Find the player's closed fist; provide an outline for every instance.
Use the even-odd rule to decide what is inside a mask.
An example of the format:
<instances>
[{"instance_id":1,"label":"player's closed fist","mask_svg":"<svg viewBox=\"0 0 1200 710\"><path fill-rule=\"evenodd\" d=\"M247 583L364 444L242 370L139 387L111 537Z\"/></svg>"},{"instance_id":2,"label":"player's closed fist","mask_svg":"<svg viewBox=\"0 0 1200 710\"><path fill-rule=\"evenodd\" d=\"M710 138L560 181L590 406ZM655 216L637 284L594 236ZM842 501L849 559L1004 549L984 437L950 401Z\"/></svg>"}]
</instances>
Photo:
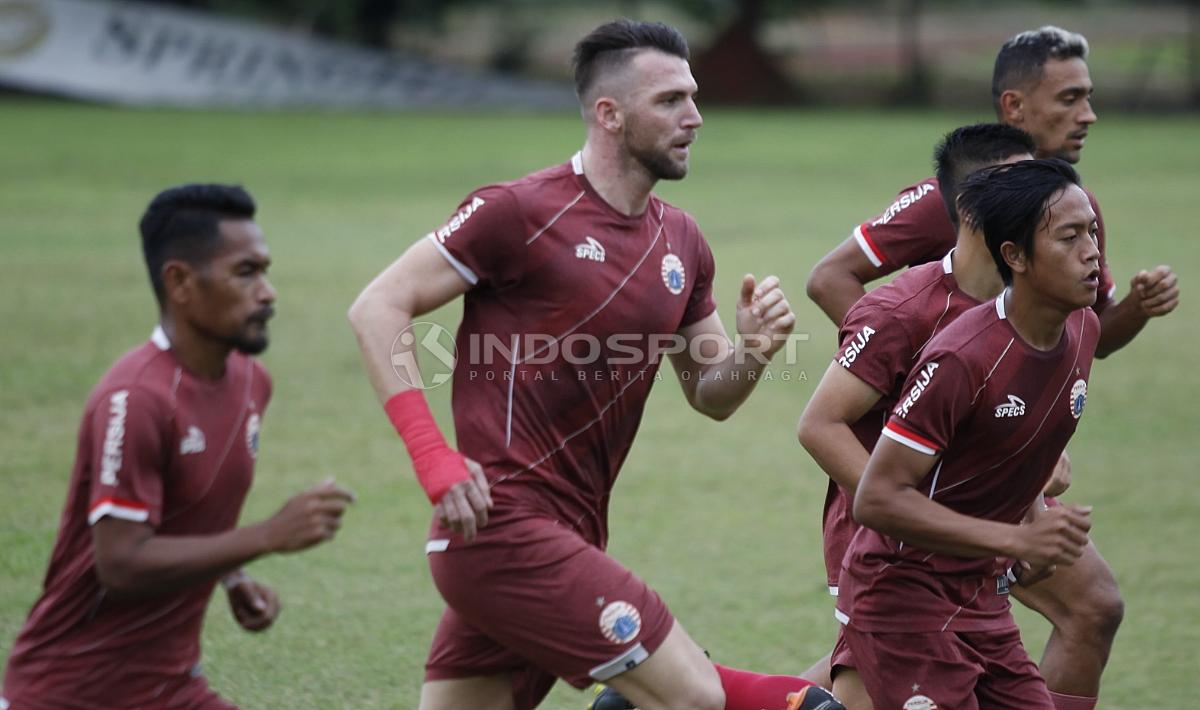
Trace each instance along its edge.
<instances>
[{"instance_id":1,"label":"player's closed fist","mask_svg":"<svg viewBox=\"0 0 1200 710\"><path fill-rule=\"evenodd\" d=\"M745 274L735 316L739 333L742 337L747 352L759 353L765 358L769 358L783 346L795 326L795 316L781 288L778 276L768 276L760 284L752 274Z\"/></svg>"},{"instance_id":2,"label":"player's closed fist","mask_svg":"<svg viewBox=\"0 0 1200 710\"><path fill-rule=\"evenodd\" d=\"M264 523L268 550L275 552L295 552L331 539L340 527L342 516L347 506L355 500L354 493L338 485L331 477L322 484L296 495L286 502L279 512Z\"/></svg>"},{"instance_id":3,"label":"player's closed fist","mask_svg":"<svg viewBox=\"0 0 1200 710\"><path fill-rule=\"evenodd\" d=\"M1091 526L1090 517L1091 508L1071 505L1063 505L1050 508L1040 513L1032 522L1017 529L1018 538L1015 557L1027 562L1034 568L1060 564L1071 564L1081 556L1089 541L1088 534Z\"/></svg>"},{"instance_id":4,"label":"player's closed fist","mask_svg":"<svg viewBox=\"0 0 1200 710\"><path fill-rule=\"evenodd\" d=\"M1161 265L1150 271L1143 270L1136 274L1131 281L1131 287L1137 295L1140 308L1143 314L1150 318L1168 314L1176 308L1179 302L1179 289L1177 276L1169 266Z\"/></svg>"}]
</instances>

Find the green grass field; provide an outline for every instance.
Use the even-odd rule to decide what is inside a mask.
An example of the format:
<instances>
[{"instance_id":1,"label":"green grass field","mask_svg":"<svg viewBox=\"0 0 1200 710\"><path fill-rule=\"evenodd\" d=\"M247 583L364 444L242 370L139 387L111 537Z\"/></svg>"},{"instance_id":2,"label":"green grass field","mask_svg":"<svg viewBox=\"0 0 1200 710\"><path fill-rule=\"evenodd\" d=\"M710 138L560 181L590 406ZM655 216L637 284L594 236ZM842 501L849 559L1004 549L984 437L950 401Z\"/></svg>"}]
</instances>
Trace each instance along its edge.
<instances>
[{"instance_id":1,"label":"green grass field","mask_svg":"<svg viewBox=\"0 0 1200 710\"><path fill-rule=\"evenodd\" d=\"M258 637L238 631L222 598L214 601L204 636L204 665L214 688L248 708L414 708L427 644L441 606L422 555L429 509L365 380L344 312L363 285L414 240L442 222L469 189L567 159L583 140L577 116L240 114L111 110L62 104L8 103L0 111L0 324L0 480L7 503L0 514L0 658L6 655L41 582L61 512L81 408L90 388L115 358L147 337L156 319L135 229L148 198L167 184L196 180L241 181L255 194L274 259L272 278L280 293L271 347L264 358L275 377L275 398L265 419L257 477L243 519L267 517L293 492L334 473L360 496L336 542L309 553L257 561L250 572L279 587L286 609L273 630ZM941 132L988 115L845 113L709 113L686 181L661 185L660 195L694 214L717 254L719 311L729 324L740 274L778 273L799 316L797 330L811 334L797 364L760 388L736 417L717 425L688 410L668 367L613 497L611 552L656 587L691 634L721 662L773 672L798 672L829 649L836 632L821 562L818 519L826 479L794 440L794 423L833 352L834 329L804 297L804 282L813 263L858 221L885 206L898 188L929 173L930 149ZM1086 414L1071 448L1075 474L1068 500L1096 505L1094 537L1120 579L1128 610L1104 683L1103 708L1190 707L1198 688L1194 653L1200 646L1200 573L1194 540L1200 533L1200 488L1195 483L1197 378L1190 363L1200 345L1194 296L1200 282L1200 253L1195 234L1200 154L1195 118L1150 119L1102 115L1079 167L1105 209L1110 259L1122 296L1134 270L1168 262L1181 276L1184 305L1094 370ZM1043 621L1017 611L1035 658L1048 630ZM581 696L560 684L546 707L580 708ZM448 388L429 396L441 422L448 423ZM451 326L459 313L454 305L433 316Z\"/></svg>"}]
</instances>

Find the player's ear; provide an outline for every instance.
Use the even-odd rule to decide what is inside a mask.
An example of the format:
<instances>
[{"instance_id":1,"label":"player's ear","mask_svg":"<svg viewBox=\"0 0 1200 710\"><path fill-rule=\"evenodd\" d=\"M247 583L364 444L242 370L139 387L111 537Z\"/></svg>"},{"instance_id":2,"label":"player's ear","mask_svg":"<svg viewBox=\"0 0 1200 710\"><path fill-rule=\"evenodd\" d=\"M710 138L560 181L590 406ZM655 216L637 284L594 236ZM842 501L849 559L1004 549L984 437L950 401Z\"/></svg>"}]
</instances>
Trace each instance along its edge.
<instances>
[{"instance_id":1,"label":"player's ear","mask_svg":"<svg viewBox=\"0 0 1200 710\"><path fill-rule=\"evenodd\" d=\"M1013 89L1009 89L1002 93L999 100L1000 114L999 118L1001 122L1013 125L1020 125L1023 123L1024 101L1023 91Z\"/></svg>"},{"instance_id":2,"label":"player's ear","mask_svg":"<svg viewBox=\"0 0 1200 710\"><path fill-rule=\"evenodd\" d=\"M162 267L162 280L165 303L172 303L178 305L184 305L192 300L196 273L192 266L183 260L167 260Z\"/></svg>"},{"instance_id":3,"label":"player's ear","mask_svg":"<svg viewBox=\"0 0 1200 710\"><path fill-rule=\"evenodd\" d=\"M1027 256L1025 250L1014 242L1009 241L1003 243L1000 248L1001 255L1006 263L1014 274L1024 274L1027 269Z\"/></svg>"},{"instance_id":4,"label":"player's ear","mask_svg":"<svg viewBox=\"0 0 1200 710\"><path fill-rule=\"evenodd\" d=\"M616 133L623 127L624 119L623 113L616 99L609 96L602 96L597 98L593 106L597 124L607 132Z\"/></svg>"}]
</instances>

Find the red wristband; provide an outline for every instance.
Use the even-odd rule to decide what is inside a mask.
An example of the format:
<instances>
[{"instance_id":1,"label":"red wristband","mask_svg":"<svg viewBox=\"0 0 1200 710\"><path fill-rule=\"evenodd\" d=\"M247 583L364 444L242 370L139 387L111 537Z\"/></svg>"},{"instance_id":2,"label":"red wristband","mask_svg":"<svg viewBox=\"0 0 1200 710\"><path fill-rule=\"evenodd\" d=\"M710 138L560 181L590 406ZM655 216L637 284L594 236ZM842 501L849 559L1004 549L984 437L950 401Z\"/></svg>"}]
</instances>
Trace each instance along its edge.
<instances>
[{"instance_id":1,"label":"red wristband","mask_svg":"<svg viewBox=\"0 0 1200 710\"><path fill-rule=\"evenodd\" d=\"M448 446L438 427L420 390L413 389L396 394L387 401L384 408L390 420L404 442L412 461L415 474L430 501L436 505L449 489L470 476L462 455Z\"/></svg>"}]
</instances>

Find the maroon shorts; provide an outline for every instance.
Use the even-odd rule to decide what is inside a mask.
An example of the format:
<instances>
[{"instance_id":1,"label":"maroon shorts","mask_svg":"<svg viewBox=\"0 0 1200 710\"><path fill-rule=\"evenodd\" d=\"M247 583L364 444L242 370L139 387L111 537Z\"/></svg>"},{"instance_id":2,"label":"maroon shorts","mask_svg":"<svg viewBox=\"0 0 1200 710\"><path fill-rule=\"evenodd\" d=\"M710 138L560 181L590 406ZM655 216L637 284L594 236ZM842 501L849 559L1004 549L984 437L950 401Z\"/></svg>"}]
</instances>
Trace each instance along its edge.
<instances>
[{"instance_id":1,"label":"maroon shorts","mask_svg":"<svg viewBox=\"0 0 1200 710\"><path fill-rule=\"evenodd\" d=\"M982 632L870 633L843 625L843 631L865 686L876 708L915 710L967 710L990 709L1055 710L1044 680L1021 644L1020 635L1017 629Z\"/></svg>"},{"instance_id":2,"label":"maroon shorts","mask_svg":"<svg viewBox=\"0 0 1200 710\"><path fill-rule=\"evenodd\" d=\"M830 672L831 678L836 678L837 674L843 669L856 669L857 667L853 654L846 640L845 633L845 627L839 622L837 636L834 649L831 654L830 663Z\"/></svg>"},{"instance_id":3,"label":"maroon shorts","mask_svg":"<svg viewBox=\"0 0 1200 710\"><path fill-rule=\"evenodd\" d=\"M197 669L193 674L175 676L143 674L125 679L109 677L109 682L97 681L75 686L69 678L42 676L29 682L23 677L6 676L0 706L12 710L64 710L70 708L124 707L151 707L166 710L237 710L236 706L213 692Z\"/></svg>"},{"instance_id":4,"label":"maroon shorts","mask_svg":"<svg viewBox=\"0 0 1200 710\"><path fill-rule=\"evenodd\" d=\"M566 526L540 516L490 526L474 544L461 544L456 536L443 551L431 540L429 561L434 581L448 606L437 628L426 665L426 680L440 680L514 673L514 696L521 707L533 707L558 676L577 688L608 679L641 663L658 648L675 623L662 599L639 578Z\"/></svg>"}]
</instances>

